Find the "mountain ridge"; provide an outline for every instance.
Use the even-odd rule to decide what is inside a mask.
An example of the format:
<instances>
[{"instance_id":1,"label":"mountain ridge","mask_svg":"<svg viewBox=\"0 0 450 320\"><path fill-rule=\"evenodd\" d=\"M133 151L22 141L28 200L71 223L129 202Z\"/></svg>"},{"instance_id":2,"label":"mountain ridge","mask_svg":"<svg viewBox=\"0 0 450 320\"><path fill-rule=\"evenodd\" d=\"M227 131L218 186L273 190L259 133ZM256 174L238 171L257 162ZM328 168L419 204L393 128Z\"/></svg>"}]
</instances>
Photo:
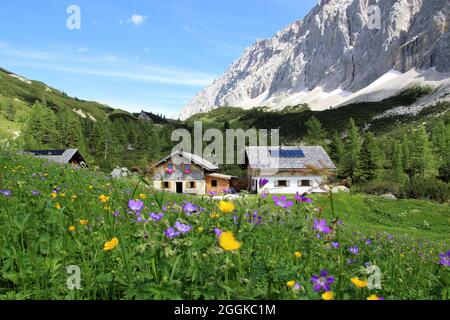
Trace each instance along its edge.
<instances>
[{"instance_id":1,"label":"mountain ridge","mask_svg":"<svg viewBox=\"0 0 450 320\"><path fill-rule=\"evenodd\" d=\"M419 0L387 0L379 3L381 24L381 29L367 29L368 10L370 2L366 0L327 0L316 6L303 19L294 22L275 34L272 38L258 41L252 46L245 50L243 55L233 63L223 75L202 91L182 110L178 117L183 120L194 114L225 106L249 108L260 106L268 106L275 109L297 104L308 103L313 110L325 109L331 106L319 102L324 97L330 100L339 100L333 107L341 106L345 99L372 84L391 70L395 70L403 74L414 69L418 74L429 73L431 68L439 77L443 75L445 83L430 83L434 87L447 86L446 93L450 92L450 34L448 30L450 22L450 4L444 0L429 1ZM402 87L390 95L395 95L406 88ZM427 81L417 81L427 85ZM381 100L389 97L384 95Z\"/></svg>"}]
</instances>

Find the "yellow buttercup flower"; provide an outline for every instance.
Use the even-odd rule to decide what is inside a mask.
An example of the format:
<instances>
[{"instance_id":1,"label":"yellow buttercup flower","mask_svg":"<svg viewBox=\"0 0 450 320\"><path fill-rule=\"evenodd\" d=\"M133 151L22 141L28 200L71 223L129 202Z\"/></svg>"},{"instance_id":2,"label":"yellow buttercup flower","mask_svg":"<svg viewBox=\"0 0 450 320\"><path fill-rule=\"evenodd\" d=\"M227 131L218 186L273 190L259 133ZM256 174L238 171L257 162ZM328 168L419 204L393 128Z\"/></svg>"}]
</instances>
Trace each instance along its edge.
<instances>
[{"instance_id":1,"label":"yellow buttercup flower","mask_svg":"<svg viewBox=\"0 0 450 320\"><path fill-rule=\"evenodd\" d=\"M76 227L74 226L70 226L68 229L69 231L74 232L76 229Z\"/></svg>"},{"instance_id":2,"label":"yellow buttercup flower","mask_svg":"<svg viewBox=\"0 0 450 320\"><path fill-rule=\"evenodd\" d=\"M295 257L297 258L301 258L302 257L302 253L297 251L297 252L294 253Z\"/></svg>"},{"instance_id":3,"label":"yellow buttercup flower","mask_svg":"<svg viewBox=\"0 0 450 320\"><path fill-rule=\"evenodd\" d=\"M89 223L90 222L86 219L83 219L78 222L82 225L88 225Z\"/></svg>"},{"instance_id":4,"label":"yellow buttercup flower","mask_svg":"<svg viewBox=\"0 0 450 320\"><path fill-rule=\"evenodd\" d=\"M93 186L88 186L88 189L92 190L93 188Z\"/></svg>"},{"instance_id":5,"label":"yellow buttercup flower","mask_svg":"<svg viewBox=\"0 0 450 320\"><path fill-rule=\"evenodd\" d=\"M215 219L216 219L220 217L220 215L216 213L212 213L211 215L210 213L210 218Z\"/></svg>"},{"instance_id":6,"label":"yellow buttercup flower","mask_svg":"<svg viewBox=\"0 0 450 320\"><path fill-rule=\"evenodd\" d=\"M65 193L61 193L60 196L60 197L64 198L66 196Z\"/></svg>"},{"instance_id":7,"label":"yellow buttercup flower","mask_svg":"<svg viewBox=\"0 0 450 320\"><path fill-rule=\"evenodd\" d=\"M290 288L294 287L296 283L293 279L292 281L287 282L287 286Z\"/></svg>"},{"instance_id":8,"label":"yellow buttercup flower","mask_svg":"<svg viewBox=\"0 0 450 320\"><path fill-rule=\"evenodd\" d=\"M100 195L99 198L99 200L103 203L105 203L109 201L109 197L104 195Z\"/></svg>"},{"instance_id":9,"label":"yellow buttercup flower","mask_svg":"<svg viewBox=\"0 0 450 320\"><path fill-rule=\"evenodd\" d=\"M357 278L352 278L351 281L357 288L363 288L367 287L368 283L367 281L363 281Z\"/></svg>"},{"instance_id":10,"label":"yellow buttercup flower","mask_svg":"<svg viewBox=\"0 0 450 320\"><path fill-rule=\"evenodd\" d=\"M234 211L235 210L235 206L233 202L230 202L222 200L219 203L219 209L224 213L230 213Z\"/></svg>"},{"instance_id":11,"label":"yellow buttercup flower","mask_svg":"<svg viewBox=\"0 0 450 320\"><path fill-rule=\"evenodd\" d=\"M145 200L149 197L145 194L139 194L139 198L142 200Z\"/></svg>"},{"instance_id":12,"label":"yellow buttercup flower","mask_svg":"<svg viewBox=\"0 0 450 320\"><path fill-rule=\"evenodd\" d=\"M55 199L57 197L57 193L55 192L53 192L50 194L51 198Z\"/></svg>"},{"instance_id":13,"label":"yellow buttercup flower","mask_svg":"<svg viewBox=\"0 0 450 320\"><path fill-rule=\"evenodd\" d=\"M114 249L115 248L116 248L119 243L119 242L118 238L114 237L112 240L105 243L103 249L105 251L109 251Z\"/></svg>"},{"instance_id":14,"label":"yellow buttercup flower","mask_svg":"<svg viewBox=\"0 0 450 320\"><path fill-rule=\"evenodd\" d=\"M367 300L381 300L379 299L381 298L376 295L372 295L368 297Z\"/></svg>"},{"instance_id":15,"label":"yellow buttercup flower","mask_svg":"<svg viewBox=\"0 0 450 320\"><path fill-rule=\"evenodd\" d=\"M61 206L58 202L55 206L56 209L60 210L61 208Z\"/></svg>"},{"instance_id":16,"label":"yellow buttercup flower","mask_svg":"<svg viewBox=\"0 0 450 320\"><path fill-rule=\"evenodd\" d=\"M226 251L233 251L238 249L241 247L241 243L236 240L232 232L222 232L219 239L220 246Z\"/></svg>"},{"instance_id":17,"label":"yellow buttercup flower","mask_svg":"<svg viewBox=\"0 0 450 320\"><path fill-rule=\"evenodd\" d=\"M204 230L204 228L202 227L198 227L197 231L200 233L202 233Z\"/></svg>"},{"instance_id":18,"label":"yellow buttercup flower","mask_svg":"<svg viewBox=\"0 0 450 320\"><path fill-rule=\"evenodd\" d=\"M322 295L323 300L334 300L335 296L333 292L331 291L327 291L329 292L326 292L323 294Z\"/></svg>"}]
</instances>

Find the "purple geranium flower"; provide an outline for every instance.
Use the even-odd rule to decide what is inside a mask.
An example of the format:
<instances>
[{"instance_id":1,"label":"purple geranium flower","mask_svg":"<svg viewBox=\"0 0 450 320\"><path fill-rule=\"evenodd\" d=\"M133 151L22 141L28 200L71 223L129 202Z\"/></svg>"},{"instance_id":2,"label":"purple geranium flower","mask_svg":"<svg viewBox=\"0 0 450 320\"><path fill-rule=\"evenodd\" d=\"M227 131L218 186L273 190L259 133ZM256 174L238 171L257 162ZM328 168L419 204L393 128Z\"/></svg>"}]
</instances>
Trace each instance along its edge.
<instances>
[{"instance_id":1,"label":"purple geranium flower","mask_svg":"<svg viewBox=\"0 0 450 320\"><path fill-rule=\"evenodd\" d=\"M358 246L352 246L354 247L349 247L349 249L348 249L350 253L355 254L353 255L357 255L359 254L359 250Z\"/></svg>"},{"instance_id":2,"label":"purple geranium flower","mask_svg":"<svg viewBox=\"0 0 450 320\"><path fill-rule=\"evenodd\" d=\"M300 195L298 192L294 197L296 201L300 202L301 203L312 203L313 201L312 199L308 198L303 195Z\"/></svg>"},{"instance_id":3,"label":"purple geranium flower","mask_svg":"<svg viewBox=\"0 0 450 320\"><path fill-rule=\"evenodd\" d=\"M147 223L150 221L146 219L145 219L140 215L138 215L136 219L136 222L141 223Z\"/></svg>"},{"instance_id":4,"label":"purple geranium flower","mask_svg":"<svg viewBox=\"0 0 450 320\"><path fill-rule=\"evenodd\" d=\"M219 228L215 228L214 231L216 235L216 237L220 238L219 237L221 236L222 232Z\"/></svg>"},{"instance_id":5,"label":"purple geranium flower","mask_svg":"<svg viewBox=\"0 0 450 320\"><path fill-rule=\"evenodd\" d=\"M320 219L314 219L314 229L320 232L325 234L329 234L331 231L327 224L327 221L324 219L318 220Z\"/></svg>"},{"instance_id":6,"label":"purple geranium flower","mask_svg":"<svg viewBox=\"0 0 450 320\"><path fill-rule=\"evenodd\" d=\"M340 243L338 242L331 242L331 244L332 248L337 249L340 247Z\"/></svg>"},{"instance_id":7,"label":"purple geranium flower","mask_svg":"<svg viewBox=\"0 0 450 320\"><path fill-rule=\"evenodd\" d=\"M265 186L269 183L269 180L264 178L261 178L259 181L259 187L262 188Z\"/></svg>"},{"instance_id":8,"label":"purple geranium flower","mask_svg":"<svg viewBox=\"0 0 450 320\"><path fill-rule=\"evenodd\" d=\"M129 209L130 209L136 213L136 214L140 214L144 206L144 202L143 202L139 200L129 200L128 205Z\"/></svg>"},{"instance_id":9,"label":"purple geranium flower","mask_svg":"<svg viewBox=\"0 0 450 320\"><path fill-rule=\"evenodd\" d=\"M261 194L261 198L263 199L268 198L266 197L270 194L268 192L264 192Z\"/></svg>"},{"instance_id":10,"label":"purple geranium flower","mask_svg":"<svg viewBox=\"0 0 450 320\"><path fill-rule=\"evenodd\" d=\"M36 190L33 190L32 193L33 196L37 196L40 195L40 192Z\"/></svg>"},{"instance_id":11,"label":"purple geranium flower","mask_svg":"<svg viewBox=\"0 0 450 320\"><path fill-rule=\"evenodd\" d=\"M372 240L370 239L366 239L365 243L368 247L369 246L372 244Z\"/></svg>"},{"instance_id":12,"label":"purple geranium flower","mask_svg":"<svg viewBox=\"0 0 450 320\"><path fill-rule=\"evenodd\" d=\"M157 213L152 213L151 212L150 217L153 221L160 221L164 216L164 214L163 213L155 214Z\"/></svg>"},{"instance_id":13,"label":"purple geranium flower","mask_svg":"<svg viewBox=\"0 0 450 320\"><path fill-rule=\"evenodd\" d=\"M262 220L262 218L258 213L256 210L251 216L252 217L250 217L250 214L247 214L247 217L249 217L251 218L249 219L249 223L253 223L253 224L257 225L261 224Z\"/></svg>"},{"instance_id":14,"label":"purple geranium flower","mask_svg":"<svg viewBox=\"0 0 450 320\"><path fill-rule=\"evenodd\" d=\"M441 253L439 256L440 260L440 264L444 266L450 266L450 251L445 252L447 253Z\"/></svg>"},{"instance_id":15,"label":"purple geranium flower","mask_svg":"<svg viewBox=\"0 0 450 320\"><path fill-rule=\"evenodd\" d=\"M190 231L192 228L191 226L181 223L177 221L175 224L175 228L180 232L183 234L184 234Z\"/></svg>"},{"instance_id":16,"label":"purple geranium flower","mask_svg":"<svg viewBox=\"0 0 450 320\"><path fill-rule=\"evenodd\" d=\"M5 189L7 190L0 190L0 194L2 194L6 197L11 197L12 193L12 192L13 191L9 190Z\"/></svg>"},{"instance_id":17,"label":"purple geranium flower","mask_svg":"<svg viewBox=\"0 0 450 320\"><path fill-rule=\"evenodd\" d=\"M175 231L175 229L171 227L167 229L164 233L168 238L172 239L180 235L180 232Z\"/></svg>"},{"instance_id":18,"label":"purple geranium flower","mask_svg":"<svg viewBox=\"0 0 450 320\"><path fill-rule=\"evenodd\" d=\"M193 204L189 202L185 202L187 203L183 206L183 210L187 215L191 215L193 213L197 212L198 210L197 206L196 206Z\"/></svg>"},{"instance_id":19,"label":"purple geranium flower","mask_svg":"<svg viewBox=\"0 0 450 320\"><path fill-rule=\"evenodd\" d=\"M116 210L113 215L116 217L120 216L120 212L117 210Z\"/></svg>"},{"instance_id":20,"label":"purple geranium flower","mask_svg":"<svg viewBox=\"0 0 450 320\"><path fill-rule=\"evenodd\" d=\"M336 279L332 276L329 276L328 272L327 270L323 270L320 272L320 276L314 275L311 277L311 281L313 285L313 289L315 292L319 292L323 289L325 292L330 291L331 287L331 283L332 285Z\"/></svg>"},{"instance_id":21,"label":"purple geranium flower","mask_svg":"<svg viewBox=\"0 0 450 320\"><path fill-rule=\"evenodd\" d=\"M272 198L276 206L281 207L286 209L293 206L294 204L294 202L292 201L287 201L287 197L285 196L283 196L279 198L277 196L273 196Z\"/></svg>"}]
</instances>

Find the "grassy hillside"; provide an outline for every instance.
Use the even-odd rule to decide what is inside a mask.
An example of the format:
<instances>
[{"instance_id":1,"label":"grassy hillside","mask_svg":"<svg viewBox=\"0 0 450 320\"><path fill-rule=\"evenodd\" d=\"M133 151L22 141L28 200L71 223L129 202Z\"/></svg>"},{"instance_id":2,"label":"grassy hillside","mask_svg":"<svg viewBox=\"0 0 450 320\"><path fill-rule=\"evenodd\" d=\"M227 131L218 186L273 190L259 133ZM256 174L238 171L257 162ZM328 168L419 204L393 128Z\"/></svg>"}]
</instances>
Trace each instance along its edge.
<instances>
[{"instance_id":1,"label":"grassy hillside","mask_svg":"<svg viewBox=\"0 0 450 320\"><path fill-rule=\"evenodd\" d=\"M106 168L118 166L136 166L145 167L157 159L170 148L171 144L166 141L172 129L171 122L151 113L147 113L149 120L145 121L138 120L138 115L121 110L114 109L100 103L69 97L63 92L48 86L42 82L25 79L19 79L11 72L0 69L0 146L9 146L18 149L43 149L78 148L91 164ZM165 124L162 126L154 126L155 122Z\"/></svg>"},{"instance_id":2,"label":"grassy hillside","mask_svg":"<svg viewBox=\"0 0 450 320\"><path fill-rule=\"evenodd\" d=\"M45 163L39 160L0 151L0 287L0 299L270 299L317 300L333 295L335 299L365 300L372 295L386 299L449 299L450 269L439 256L449 249L449 215L448 206L421 201L390 201L356 195L338 195L335 214L325 196L314 199L312 204L296 203L286 208L276 207L270 198L262 199L255 197L235 201L230 210L208 197L187 197L155 193L135 180L108 180L102 173ZM382 289L368 289L364 269L369 264L380 267ZM314 290L312 278L323 270L334 277L327 294L324 289ZM77 266L81 273L80 290L71 290L67 285L67 266ZM314 219L323 219L328 230L315 226ZM197 206L197 212L187 211L186 200ZM359 278L363 286L359 288L351 281ZM177 223L182 233L170 230Z\"/></svg>"}]
</instances>

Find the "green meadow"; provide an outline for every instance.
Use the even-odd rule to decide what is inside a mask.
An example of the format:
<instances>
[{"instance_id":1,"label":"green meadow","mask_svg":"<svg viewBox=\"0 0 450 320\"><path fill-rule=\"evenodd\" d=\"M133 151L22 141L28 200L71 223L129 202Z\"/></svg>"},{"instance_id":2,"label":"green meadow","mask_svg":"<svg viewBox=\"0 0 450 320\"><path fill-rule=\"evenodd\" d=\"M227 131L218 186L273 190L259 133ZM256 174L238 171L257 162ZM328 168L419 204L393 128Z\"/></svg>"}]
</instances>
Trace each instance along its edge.
<instances>
[{"instance_id":1,"label":"green meadow","mask_svg":"<svg viewBox=\"0 0 450 320\"><path fill-rule=\"evenodd\" d=\"M151 183L145 176L113 180L99 171L60 166L2 150L0 157L0 299L231 299L336 300L450 299L450 269L448 252L450 248L450 211L448 205L421 200L390 200L380 197L355 194L315 195L308 198L289 196L285 199L250 195L228 202L221 202L208 196L194 197L156 193L149 187ZM79 269L79 278L72 270Z\"/></svg>"}]
</instances>

